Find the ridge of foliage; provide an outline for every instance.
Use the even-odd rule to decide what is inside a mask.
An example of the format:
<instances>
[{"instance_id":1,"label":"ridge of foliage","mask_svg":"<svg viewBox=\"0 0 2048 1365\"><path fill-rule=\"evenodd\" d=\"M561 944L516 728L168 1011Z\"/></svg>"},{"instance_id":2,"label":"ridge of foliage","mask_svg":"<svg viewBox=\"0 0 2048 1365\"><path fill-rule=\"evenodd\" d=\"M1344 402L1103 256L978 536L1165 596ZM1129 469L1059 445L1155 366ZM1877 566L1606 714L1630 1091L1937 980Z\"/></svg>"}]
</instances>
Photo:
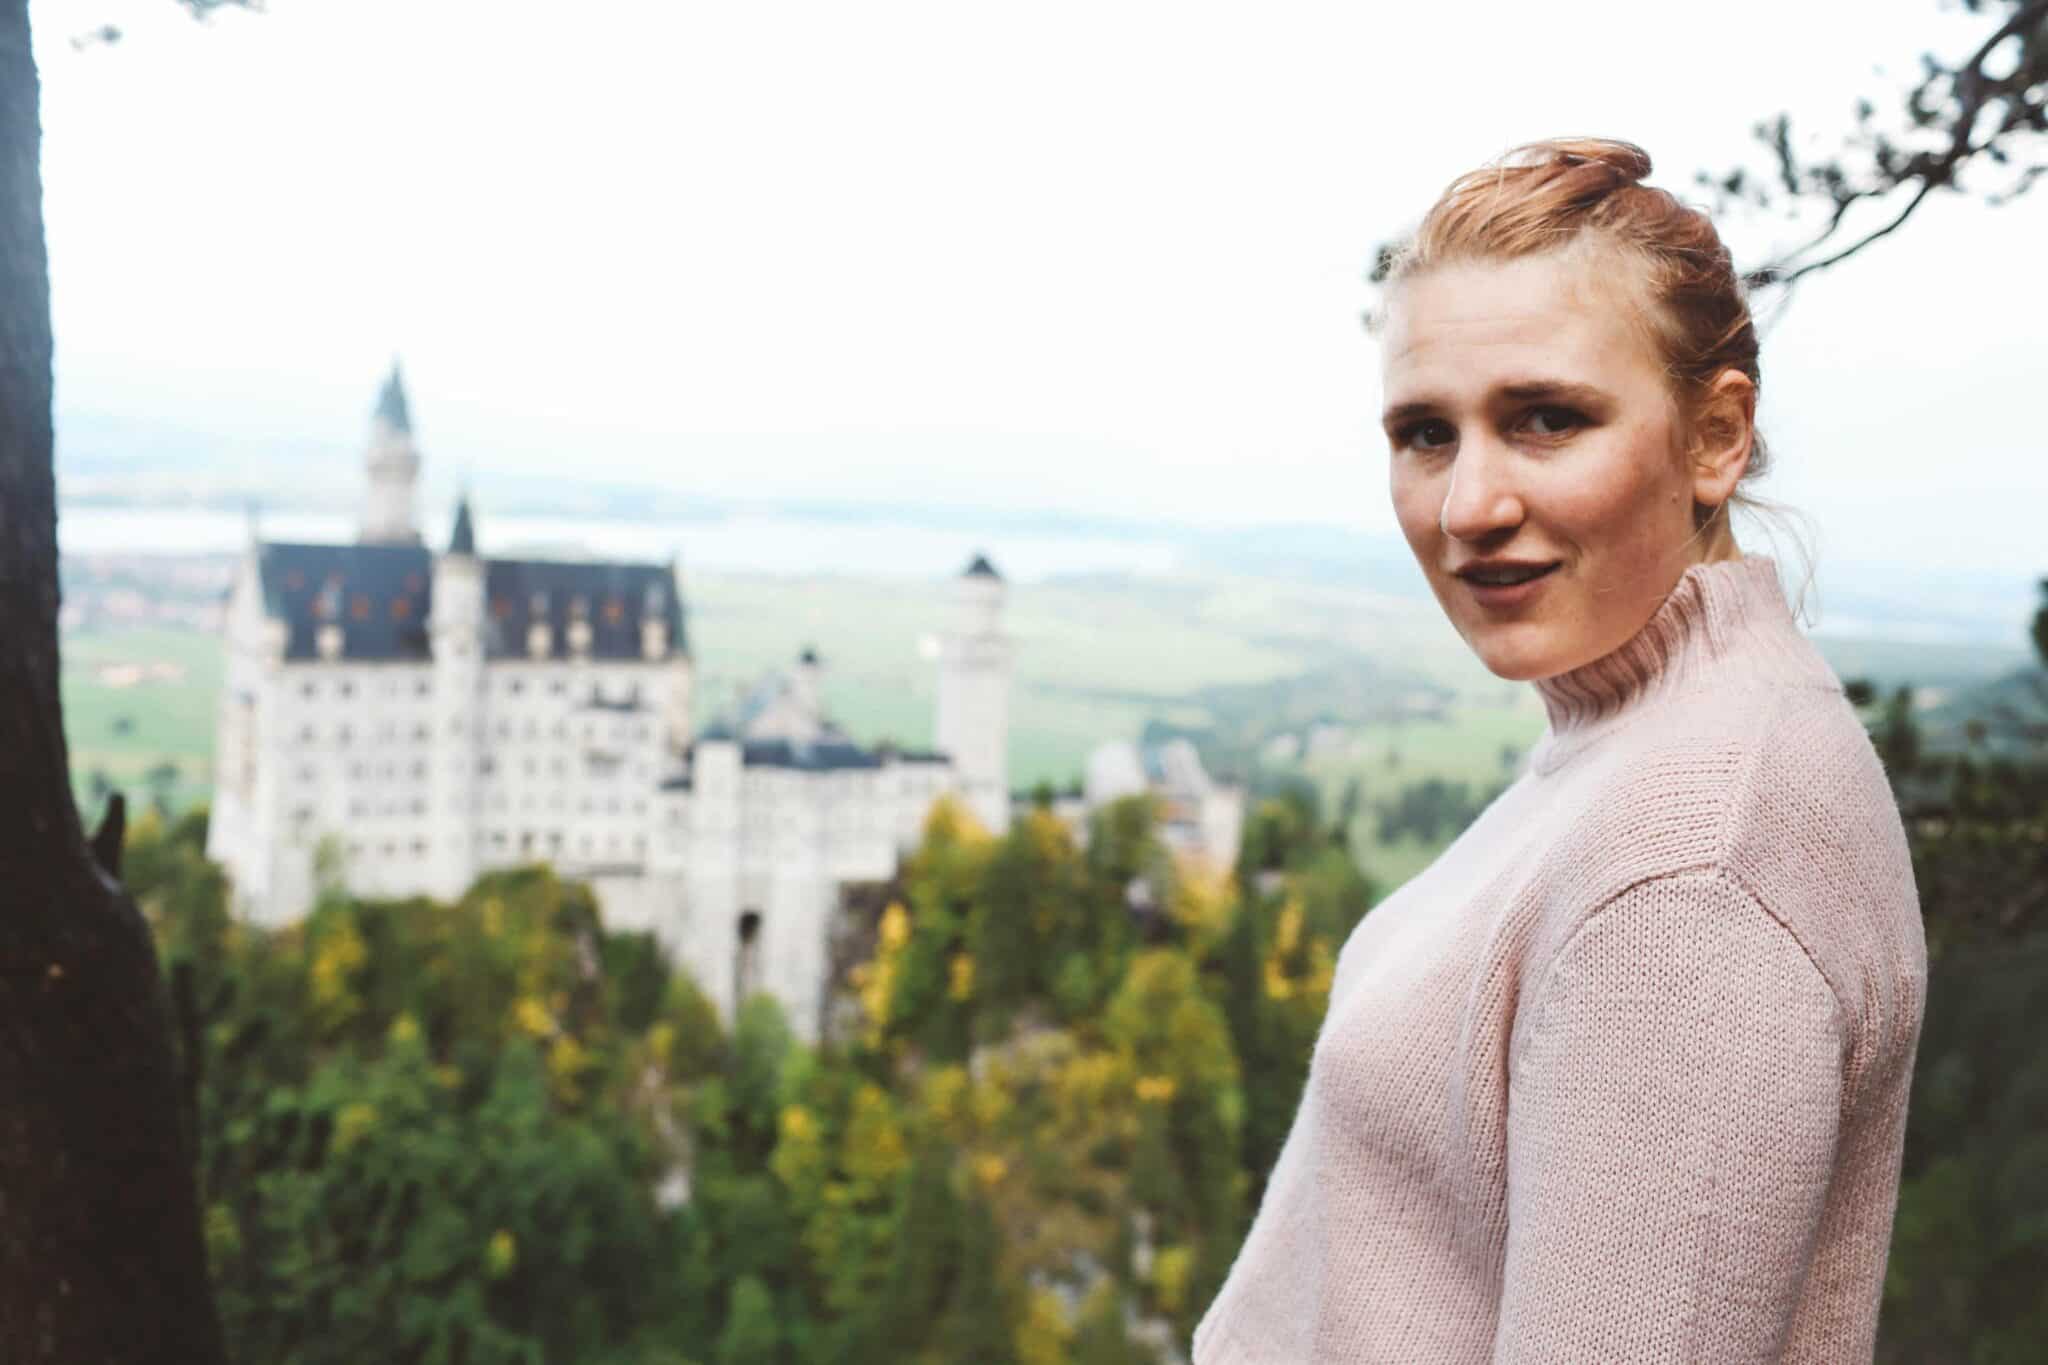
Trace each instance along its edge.
<instances>
[{"instance_id":1,"label":"ridge of foliage","mask_svg":"<svg viewBox=\"0 0 2048 1365\"><path fill-rule=\"evenodd\" d=\"M540 866L486 875L457 901L359 899L330 884L302 923L265 929L231 914L224 876L204 858L205 812L136 822L125 864L173 983L213 1280L234 1359L255 1362L609 1362L613 1365L781 1365L873 1361L1136 1365L1183 1346L1234 1256L1297 1101L1339 946L1374 894L1297 793L1255 809L1235 875L1207 873L1166 853L1149 797L1099 811L1084 846L1045 808L1025 809L1007 836L991 838L958 803L939 802L872 927L875 949L842 983L843 1038L802 1046L772 996L747 999L730 1029L650 935L607 930L591 891Z\"/></svg>"}]
</instances>

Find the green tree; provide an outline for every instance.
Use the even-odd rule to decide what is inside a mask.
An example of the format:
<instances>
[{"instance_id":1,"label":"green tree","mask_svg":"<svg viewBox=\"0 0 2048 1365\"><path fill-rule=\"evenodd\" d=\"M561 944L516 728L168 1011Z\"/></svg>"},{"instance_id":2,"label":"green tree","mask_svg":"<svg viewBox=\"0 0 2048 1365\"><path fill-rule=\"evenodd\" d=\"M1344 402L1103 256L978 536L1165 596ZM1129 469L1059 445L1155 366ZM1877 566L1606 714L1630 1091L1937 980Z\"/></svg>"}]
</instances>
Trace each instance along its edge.
<instances>
[{"instance_id":1,"label":"green tree","mask_svg":"<svg viewBox=\"0 0 2048 1365\"><path fill-rule=\"evenodd\" d=\"M772 1296L760 1278L748 1274L735 1281L730 1294L726 1325L719 1338L715 1359L719 1365L776 1365L784 1359L781 1347L782 1337Z\"/></svg>"}]
</instances>

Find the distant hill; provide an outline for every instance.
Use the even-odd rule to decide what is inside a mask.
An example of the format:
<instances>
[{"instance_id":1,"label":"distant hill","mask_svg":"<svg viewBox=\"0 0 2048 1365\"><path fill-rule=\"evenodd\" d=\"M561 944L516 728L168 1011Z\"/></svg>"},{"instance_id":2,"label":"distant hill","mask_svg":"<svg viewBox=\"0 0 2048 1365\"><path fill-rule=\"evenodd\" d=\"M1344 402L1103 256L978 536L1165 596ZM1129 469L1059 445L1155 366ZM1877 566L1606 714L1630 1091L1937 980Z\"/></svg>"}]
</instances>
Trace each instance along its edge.
<instances>
[{"instance_id":1,"label":"distant hill","mask_svg":"<svg viewBox=\"0 0 2048 1365\"><path fill-rule=\"evenodd\" d=\"M2017 669L2000 677L1964 689L1930 707L1919 716L1924 743L1931 749L1953 750L1967 747L1969 722L1978 721L1984 725L1984 752L2001 756L2039 755L2048 744L2048 669L2036 666Z\"/></svg>"}]
</instances>

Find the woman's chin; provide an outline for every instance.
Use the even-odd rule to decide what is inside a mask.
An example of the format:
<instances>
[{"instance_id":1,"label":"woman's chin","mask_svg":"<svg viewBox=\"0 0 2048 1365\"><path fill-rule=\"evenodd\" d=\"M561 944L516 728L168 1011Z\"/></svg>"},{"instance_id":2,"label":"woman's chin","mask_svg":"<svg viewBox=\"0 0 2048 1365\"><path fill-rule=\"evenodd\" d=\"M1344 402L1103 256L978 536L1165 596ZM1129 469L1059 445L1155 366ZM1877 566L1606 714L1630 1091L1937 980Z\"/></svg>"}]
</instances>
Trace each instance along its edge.
<instances>
[{"instance_id":1,"label":"woman's chin","mask_svg":"<svg viewBox=\"0 0 2048 1365\"><path fill-rule=\"evenodd\" d=\"M1504 638L1484 638L1471 642L1481 662L1493 673L1504 680L1520 682L1537 680L1564 670L1556 663L1556 650L1546 647L1542 641L1529 641Z\"/></svg>"}]
</instances>

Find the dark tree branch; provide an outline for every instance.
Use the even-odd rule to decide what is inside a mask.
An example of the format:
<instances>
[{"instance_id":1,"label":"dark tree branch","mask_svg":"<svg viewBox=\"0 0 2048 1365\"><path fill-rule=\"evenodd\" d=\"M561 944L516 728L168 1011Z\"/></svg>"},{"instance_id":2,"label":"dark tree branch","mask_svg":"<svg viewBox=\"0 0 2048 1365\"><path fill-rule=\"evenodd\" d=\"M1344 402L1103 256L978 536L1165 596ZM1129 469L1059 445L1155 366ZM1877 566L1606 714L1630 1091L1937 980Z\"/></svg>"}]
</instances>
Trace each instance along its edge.
<instances>
[{"instance_id":1,"label":"dark tree branch","mask_svg":"<svg viewBox=\"0 0 2048 1365\"><path fill-rule=\"evenodd\" d=\"M1897 135L1870 129L1875 107L1867 100L1858 103L1858 130L1842 154L1808 163L1794 149L1789 117L1781 115L1758 126L1757 135L1773 156L1775 178L1766 181L1739 169L1716 176L1703 173L1697 179L1714 190L1723 207L1738 202L1760 207L1824 198L1831 206L1826 222L1808 239L1747 275L1750 285L1788 287L1809 274L1832 267L1894 232L1938 189L1959 190L1974 166L2011 167L2020 145L2048 135L2048 0L2004 0L2012 12L1964 61L1952 67L1924 56L1925 74L1904 101L1908 127ZM1905 208L1885 223L1829 250L1859 207L1910 189ZM2002 188L1983 193L1988 203L2003 204L2027 192L2048 170L2048 162L2033 161L2018 168ZM1993 76L1989 65L2001 50L2017 45L2012 70Z\"/></svg>"}]
</instances>

